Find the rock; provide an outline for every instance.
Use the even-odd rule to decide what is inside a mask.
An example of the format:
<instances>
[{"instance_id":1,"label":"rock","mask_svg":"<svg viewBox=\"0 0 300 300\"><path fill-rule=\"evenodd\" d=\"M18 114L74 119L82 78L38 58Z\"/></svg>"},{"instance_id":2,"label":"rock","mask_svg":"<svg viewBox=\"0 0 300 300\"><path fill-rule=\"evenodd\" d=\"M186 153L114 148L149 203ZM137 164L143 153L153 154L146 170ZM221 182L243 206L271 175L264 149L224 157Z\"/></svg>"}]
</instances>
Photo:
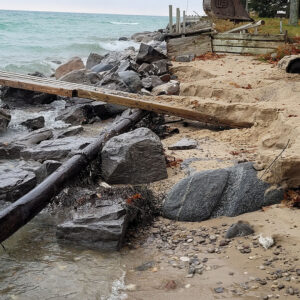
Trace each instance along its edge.
<instances>
[{"instance_id":1,"label":"rock","mask_svg":"<svg viewBox=\"0 0 300 300\"><path fill-rule=\"evenodd\" d=\"M146 271L154 267L155 266L155 262L154 261L150 261L135 268L136 271Z\"/></svg>"},{"instance_id":2,"label":"rock","mask_svg":"<svg viewBox=\"0 0 300 300\"><path fill-rule=\"evenodd\" d=\"M41 93L18 89L7 87L3 87L2 90L1 97L2 101L6 104L8 104L12 107L16 107L26 105L33 105L48 104L58 99L56 95L52 95Z\"/></svg>"},{"instance_id":3,"label":"rock","mask_svg":"<svg viewBox=\"0 0 300 300\"><path fill-rule=\"evenodd\" d=\"M28 146L33 145L39 144L41 142L45 140L48 140L54 137L53 132L51 129L43 128L42 129L36 130L35 131L28 134L17 140L18 143L28 145Z\"/></svg>"},{"instance_id":4,"label":"rock","mask_svg":"<svg viewBox=\"0 0 300 300\"><path fill-rule=\"evenodd\" d=\"M100 119L105 120L115 116L124 112L127 108L128 107L123 107L125 106L111 104L99 101L96 101L91 103L91 106L92 104L94 110L94 114L100 118Z\"/></svg>"},{"instance_id":5,"label":"rock","mask_svg":"<svg viewBox=\"0 0 300 300\"><path fill-rule=\"evenodd\" d=\"M163 60L159 60L153 63L152 64L152 71L149 72L150 76L151 74L160 76L169 72L169 61L165 60L167 59L161 59Z\"/></svg>"},{"instance_id":6,"label":"rock","mask_svg":"<svg viewBox=\"0 0 300 300\"><path fill-rule=\"evenodd\" d=\"M86 65L86 69L87 69L91 70L94 66L99 65L104 58L105 57L96 53L90 53L89 57L88 57Z\"/></svg>"},{"instance_id":7,"label":"rock","mask_svg":"<svg viewBox=\"0 0 300 300\"><path fill-rule=\"evenodd\" d=\"M68 73L60 78L61 81L65 81L67 82L80 84L93 85L99 83L102 78L101 77L97 75L97 73L85 70L75 70Z\"/></svg>"},{"instance_id":8,"label":"rock","mask_svg":"<svg viewBox=\"0 0 300 300\"><path fill-rule=\"evenodd\" d=\"M35 187L36 183L37 183L36 176L32 171L23 169L18 162L8 161L2 161L0 164L0 200L6 201L13 202L15 201Z\"/></svg>"},{"instance_id":9,"label":"rock","mask_svg":"<svg viewBox=\"0 0 300 300\"><path fill-rule=\"evenodd\" d=\"M142 63L138 69L138 73L142 75L142 76L149 75L150 75L151 72L153 75L153 67L152 65L147 63L143 63L143 65Z\"/></svg>"},{"instance_id":10,"label":"rock","mask_svg":"<svg viewBox=\"0 0 300 300\"><path fill-rule=\"evenodd\" d=\"M69 107L62 112L55 120L58 120L63 121L68 124L75 125L79 125L86 124L95 117L93 106L89 104L85 104L81 105L77 105Z\"/></svg>"},{"instance_id":11,"label":"rock","mask_svg":"<svg viewBox=\"0 0 300 300\"><path fill-rule=\"evenodd\" d=\"M45 160L41 167L37 170L36 174L37 178L37 183L39 183L41 182L50 175L58 169L62 164L63 163L53 160L47 160L46 162Z\"/></svg>"},{"instance_id":12,"label":"rock","mask_svg":"<svg viewBox=\"0 0 300 300\"><path fill-rule=\"evenodd\" d=\"M25 149L21 151L20 155L25 159L30 160L28 159L33 159L37 161L43 162L47 160L60 160L72 155L77 151L83 149L91 143L95 141L95 138L90 138L82 137L79 139L72 137L68 137L55 140L51 140L43 141L39 144L30 148Z\"/></svg>"},{"instance_id":13,"label":"rock","mask_svg":"<svg viewBox=\"0 0 300 300\"><path fill-rule=\"evenodd\" d=\"M151 90L151 89L163 84L165 83L157 76L151 76L149 77L143 78L142 80L142 84L145 89Z\"/></svg>"},{"instance_id":14,"label":"rock","mask_svg":"<svg viewBox=\"0 0 300 300\"><path fill-rule=\"evenodd\" d=\"M60 139L61 138L72 136L76 135L80 133L84 130L82 126L80 125L78 126L73 126L69 127L66 129L61 130L56 134L56 138Z\"/></svg>"},{"instance_id":15,"label":"rock","mask_svg":"<svg viewBox=\"0 0 300 300\"><path fill-rule=\"evenodd\" d=\"M146 32L137 33L131 36L131 39L137 42L141 43L149 43L149 42L154 40L155 41L164 41L166 36L166 35L162 33L157 31L153 32L146 31Z\"/></svg>"},{"instance_id":16,"label":"rock","mask_svg":"<svg viewBox=\"0 0 300 300\"><path fill-rule=\"evenodd\" d=\"M117 90L126 92L130 92L129 88L125 83L118 75L114 73L110 73L105 76L98 86L102 87L106 89L113 90Z\"/></svg>"},{"instance_id":17,"label":"rock","mask_svg":"<svg viewBox=\"0 0 300 300\"><path fill-rule=\"evenodd\" d=\"M180 89L180 85L178 81L171 80L171 81L162 85L158 86L157 87L153 89L153 94L156 95L179 95Z\"/></svg>"},{"instance_id":18,"label":"rock","mask_svg":"<svg viewBox=\"0 0 300 300\"><path fill-rule=\"evenodd\" d=\"M172 79L171 78L170 74L163 74L165 75L161 75L160 78L163 82L168 82Z\"/></svg>"},{"instance_id":19,"label":"rock","mask_svg":"<svg viewBox=\"0 0 300 300\"><path fill-rule=\"evenodd\" d=\"M55 78L58 79L71 72L76 70L80 70L85 68L83 61L79 57L75 57L66 63L61 65L56 69L55 74Z\"/></svg>"},{"instance_id":20,"label":"rock","mask_svg":"<svg viewBox=\"0 0 300 300\"><path fill-rule=\"evenodd\" d=\"M163 209L164 215L168 218L183 221L190 221L195 222L217 217L222 216L226 216L233 217L241 214L258 210L263 207L278 203L283 199L283 190L279 189L270 189L270 185L258 179L257 174L251 163L243 163L230 168L224 169L212 170L196 173L184 179L174 186L170 192L164 204Z\"/></svg>"},{"instance_id":21,"label":"rock","mask_svg":"<svg viewBox=\"0 0 300 300\"><path fill-rule=\"evenodd\" d=\"M133 71L122 71L124 72L119 72L118 75L121 79L128 87L131 93L136 93L141 90L142 86L142 83L138 74L139 73L137 73Z\"/></svg>"},{"instance_id":22,"label":"rock","mask_svg":"<svg viewBox=\"0 0 300 300\"><path fill-rule=\"evenodd\" d=\"M242 221L238 221L238 223L234 224L233 223L227 231L225 237L227 239L231 239L235 237L241 237L250 235L254 233L254 231L251 226L247 223Z\"/></svg>"},{"instance_id":23,"label":"rock","mask_svg":"<svg viewBox=\"0 0 300 300\"><path fill-rule=\"evenodd\" d=\"M117 203L108 207L94 208L94 207L86 212L87 208L81 212L76 213L71 221L68 221L58 226L56 235L58 239L61 239L92 248L103 250L120 250L128 224L128 219L125 208L121 205Z\"/></svg>"},{"instance_id":24,"label":"rock","mask_svg":"<svg viewBox=\"0 0 300 300\"><path fill-rule=\"evenodd\" d=\"M27 147L23 144L11 143L9 143L3 142L5 143L0 143L0 159L16 159L20 157L20 155L21 151L25 149Z\"/></svg>"},{"instance_id":25,"label":"rock","mask_svg":"<svg viewBox=\"0 0 300 300\"><path fill-rule=\"evenodd\" d=\"M127 41L130 40L126 37L121 37L120 36L119 41Z\"/></svg>"},{"instance_id":26,"label":"rock","mask_svg":"<svg viewBox=\"0 0 300 300\"><path fill-rule=\"evenodd\" d=\"M96 65L90 70L93 72L98 73L108 71L114 68L114 65L113 64L109 64L105 63L102 62L102 63Z\"/></svg>"},{"instance_id":27,"label":"rock","mask_svg":"<svg viewBox=\"0 0 300 300\"><path fill-rule=\"evenodd\" d=\"M288 73L300 73L300 54L296 55L294 55L286 56L281 59L278 64L278 68L279 68L286 71Z\"/></svg>"},{"instance_id":28,"label":"rock","mask_svg":"<svg viewBox=\"0 0 300 300\"><path fill-rule=\"evenodd\" d=\"M0 110L0 132L2 131L6 131L6 130L11 119L11 115L6 112L5 110L1 109Z\"/></svg>"},{"instance_id":29,"label":"rock","mask_svg":"<svg viewBox=\"0 0 300 300\"><path fill-rule=\"evenodd\" d=\"M161 180L167 178L167 174L165 158L163 152L163 148L160 139L150 130L146 128L140 128L131 132L120 135L109 140L104 147L101 154L102 160L102 175L106 182L113 184L133 184L148 183Z\"/></svg>"},{"instance_id":30,"label":"rock","mask_svg":"<svg viewBox=\"0 0 300 300\"><path fill-rule=\"evenodd\" d=\"M217 287L219 288L214 288L214 291L217 293L224 293L224 288L222 287Z\"/></svg>"},{"instance_id":31,"label":"rock","mask_svg":"<svg viewBox=\"0 0 300 300\"><path fill-rule=\"evenodd\" d=\"M142 43L139 50L138 54L136 58L136 62L139 64L145 63L152 63L159 60L166 59L167 57L163 54L154 49L153 47L146 44Z\"/></svg>"},{"instance_id":32,"label":"rock","mask_svg":"<svg viewBox=\"0 0 300 300\"><path fill-rule=\"evenodd\" d=\"M187 139L185 138L168 147L169 150L181 150L196 149L198 145L198 143L197 141L192 139Z\"/></svg>"},{"instance_id":33,"label":"rock","mask_svg":"<svg viewBox=\"0 0 300 300\"><path fill-rule=\"evenodd\" d=\"M171 280L167 282L165 286L165 289L170 290L175 290L177 287L177 285L175 281L173 280Z\"/></svg>"},{"instance_id":34,"label":"rock","mask_svg":"<svg viewBox=\"0 0 300 300\"><path fill-rule=\"evenodd\" d=\"M41 116L36 118L30 119L29 119L21 123L21 125L22 125L28 128L28 129L33 131L39 129L43 128L45 125L45 120L43 116Z\"/></svg>"},{"instance_id":35,"label":"rock","mask_svg":"<svg viewBox=\"0 0 300 300\"><path fill-rule=\"evenodd\" d=\"M195 56L196 55L182 55L178 56L175 58L176 62L190 62L194 60Z\"/></svg>"}]
</instances>

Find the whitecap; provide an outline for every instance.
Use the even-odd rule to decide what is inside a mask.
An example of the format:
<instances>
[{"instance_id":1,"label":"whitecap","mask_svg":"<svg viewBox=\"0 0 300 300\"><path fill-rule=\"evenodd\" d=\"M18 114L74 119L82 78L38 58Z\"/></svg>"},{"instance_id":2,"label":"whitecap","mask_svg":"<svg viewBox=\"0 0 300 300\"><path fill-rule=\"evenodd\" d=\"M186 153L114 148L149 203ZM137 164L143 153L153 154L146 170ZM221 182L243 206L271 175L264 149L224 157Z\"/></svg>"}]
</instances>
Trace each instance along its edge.
<instances>
[{"instance_id":1,"label":"whitecap","mask_svg":"<svg viewBox=\"0 0 300 300\"><path fill-rule=\"evenodd\" d=\"M110 42L100 42L99 44L102 49L109 51L123 51L127 48L130 47L134 47L137 51L140 45L140 44L133 41L112 41Z\"/></svg>"},{"instance_id":2,"label":"whitecap","mask_svg":"<svg viewBox=\"0 0 300 300\"><path fill-rule=\"evenodd\" d=\"M109 22L110 24L117 25L139 25L139 23L135 22L114 22L113 21Z\"/></svg>"}]
</instances>

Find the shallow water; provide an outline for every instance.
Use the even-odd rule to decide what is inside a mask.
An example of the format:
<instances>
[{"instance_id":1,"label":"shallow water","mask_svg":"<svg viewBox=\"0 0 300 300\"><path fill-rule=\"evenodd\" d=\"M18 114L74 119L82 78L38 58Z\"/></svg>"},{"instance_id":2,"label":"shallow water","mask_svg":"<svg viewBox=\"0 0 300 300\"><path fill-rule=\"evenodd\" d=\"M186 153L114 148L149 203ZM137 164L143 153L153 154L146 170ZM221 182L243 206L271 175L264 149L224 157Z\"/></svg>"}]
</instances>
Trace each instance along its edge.
<instances>
[{"instance_id":1,"label":"shallow water","mask_svg":"<svg viewBox=\"0 0 300 300\"><path fill-rule=\"evenodd\" d=\"M121 262L121 254L117 252L105 253L83 249L74 245L62 245L58 244L55 236L55 225L58 219L45 212L37 217L9 239L3 243L6 250L0 248L0 299L4 300L9 299L31 300L38 299L84 299L115 300L126 299L126 295L119 290L125 285L123 284L125 272Z\"/></svg>"}]
</instances>

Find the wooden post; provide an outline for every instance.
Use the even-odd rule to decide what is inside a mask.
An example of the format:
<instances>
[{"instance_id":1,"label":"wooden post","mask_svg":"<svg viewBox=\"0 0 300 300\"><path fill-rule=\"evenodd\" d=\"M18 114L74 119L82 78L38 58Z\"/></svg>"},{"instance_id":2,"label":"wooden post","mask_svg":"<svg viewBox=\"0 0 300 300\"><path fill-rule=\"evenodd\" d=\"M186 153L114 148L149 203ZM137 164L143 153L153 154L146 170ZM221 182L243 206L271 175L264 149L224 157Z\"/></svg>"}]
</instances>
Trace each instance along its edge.
<instances>
[{"instance_id":1,"label":"wooden post","mask_svg":"<svg viewBox=\"0 0 300 300\"><path fill-rule=\"evenodd\" d=\"M180 10L178 7L176 10L176 33L180 33Z\"/></svg>"},{"instance_id":2,"label":"wooden post","mask_svg":"<svg viewBox=\"0 0 300 300\"><path fill-rule=\"evenodd\" d=\"M169 32L172 33L173 33L173 6L171 5L169 5Z\"/></svg>"},{"instance_id":3,"label":"wooden post","mask_svg":"<svg viewBox=\"0 0 300 300\"><path fill-rule=\"evenodd\" d=\"M281 17L280 20L280 34L283 34L283 22Z\"/></svg>"},{"instance_id":4,"label":"wooden post","mask_svg":"<svg viewBox=\"0 0 300 300\"><path fill-rule=\"evenodd\" d=\"M183 11L183 33L185 36L186 32L186 11Z\"/></svg>"}]
</instances>

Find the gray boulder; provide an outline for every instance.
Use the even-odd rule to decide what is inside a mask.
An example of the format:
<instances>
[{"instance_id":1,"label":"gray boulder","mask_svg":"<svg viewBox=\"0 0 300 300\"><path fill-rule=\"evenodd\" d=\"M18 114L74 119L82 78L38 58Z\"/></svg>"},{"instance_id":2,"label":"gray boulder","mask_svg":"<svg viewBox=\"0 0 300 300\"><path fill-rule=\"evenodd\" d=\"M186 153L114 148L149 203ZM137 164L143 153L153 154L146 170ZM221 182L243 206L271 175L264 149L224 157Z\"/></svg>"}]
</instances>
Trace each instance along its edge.
<instances>
[{"instance_id":1,"label":"gray boulder","mask_svg":"<svg viewBox=\"0 0 300 300\"><path fill-rule=\"evenodd\" d=\"M102 162L102 175L106 182L113 184L134 184L149 183L167 178L167 172L165 158L163 152L163 148L160 139L150 130L146 128L140 128L131 132L120 135L109 140L104 147L101 154Z\"/></svg>"},{"instance_id":2,"label":"gray boulder","mask_svg":"<svg viewBox=\"0 0 300 300\"><path fill-rule=\"evenodd\" d=\"M133 71L122 71L124 72L119 72L118 75L121 79L128 87L131 93L136 93L141 90L142 86L142 83L138 73L137 73Z\"/></svg>"},{"instance_id":3,"label":"gray boulder","mask_svg":"<svg viewBox=\"0 0 300 300\"><path fill-rule=\"evenodd\" d=\"M158 86L153 89L153 94L156 95L179 95L180 89L180 85L178 81L172 80L170 82L166 83L163 84Z\"/></svg>"},{"instance_id":4,"label":"gray boulder","mask_svg":"<svg viewBox=\"0 0 300 300\"><path fill-rule=\"evenodd\" d=\"M98 83L99 83L102 78L95 72L88 71L84 69L82 70L75 70L68 73L60 78L61 81L66 81L66 82L82 84L90 85L94 85Z\"/></svg>"},{"instance_id":5,"label":"gray boulder","mask_svg":"<svg viewBox=\"0 0 300 300\"><path fill-rule=\"evenodd\" d=\"M35 173L37 177L37 183L39 183L41 182L50 175L58 169L62 164L63 163L53 160L46 160L48 161L44 161L44 162L41 166Z\"/></svg>"},{"instance_id":6,"label":"gray boulder","mask_svg":"<svg viewBox=\"0 0 300 300\"><path fill-rule=\"evenodd\" d=\"M10 113L9 115L5 110L1 109L0 110L0 132L2 131L6 131L6 130L11 119Z\"/></svg>"},{"instance_id":7,"label":"gray boulder","mask_svg":"<svg viewBox=\"0 0 300 300\"><path fill-rule=\"evenodd\" d=\"M159 60L153 63L152 64L152 72L148 73L151 74L160 76L165 74L169 72L169 61L165 59L161 60Z\"/></svg>"},{"instance_id":8,"label":"gray boulder","mask_svg":"<svg viewBox=\"0 0 300 300\"><path fill-rule=\"evenodd\" d=\"M59 79L69 73L76 70L80 70L85 68L84 64L81 58L79 57L73 57L72 59L64 64L61 65L56 69L55 74L55 78L58 79Z\"/></svg>"},{"instance_id":9,"label":"gray boulder","mask_svg":"<svg viewBox=\"0 0 300 300\"><path fill-rule=\"evenodd\" d=\"M147 77L142 79L142 84L144 88L150 90L160 85L164 84L164 82L157 76L152 75L152 76Z\"/></svg>"},{"instance_id":10,"label":"gray boulder","mask_svg":"<svg viewBox=\"0 0 300 300\"><path fill-rule=\"evenodd\" d=\"M280 189L272 189L269 184L262 181L257 178L257 173L254 169L252 163L244 163L230 168L206 171L194 174L189 177L184 179L174 186L170 192L164 204L163 211L166 217L175 220L197 222L221 216L227 216L231 217L261 209L262 207L278 203L283 199L283 191Z\"/></svg>"},{"instance_id":11,"label":"gray boulder","mask_svg":"<svg viewBox=\"0 0 300 300\"><path fill-rule=\"evenodd\" d=\"M102 250L118 250L121 248L128 224L128 220L125 209L121 204L115 203L110 206L86 208L83 208L74 215L73 219L62 224L58 225L56 235L59 240L65 240L91 248Z\"/></svg>"},{"instance_id":12,"label":"gray boulder","mask_svg":"<svg viewBox=\"0 0 300 300\"><path fill-rule=\"evenodd\" d=\"M95 66L101 63L101 62L104 58L105 57L96 53L90 53L89 57L88 57L86 65L86 69L91 69Z\"/></svg>"},{"instance_id":13,"label":"gray boulder","mask_svg":"<svg viewBox=\"0 0 300 300\"><path fill-rule=\"evenodd\" d=\"M136 62L139 64L146 63L152 63L159 60L166 59L168 58L165 55L158 51L153 48L152 46L142 43L139 50L138 54L136 58Z\"/></svg>"},{"instance_id":14,"label":"gray boulder","mask_svg":"<svg viewBox=\"0 0 300 300\"><path fill-rule=\"evenodd\" d=\"M177 56L175 60L177 61L175 62L190 62L194 60L195 59L195 55L190 55L186 54L188 55L183 55Z\"/></svg>"},{"instance_id":15,"label":"gray boulder","mask_svg":"<svg viewBox=\"0 0 300 300\"><path fill-rule=\"evenodd\" d=\"M113 64L101 63L96 65L90 70L93 72L98 73L108 71L114 68L114 65Z\"/></svg>"},{"instance_id":16,"label":"gray boulder","mask_svg":"<svg viewBox=\"0 0 300 300\"><path fill-rule=\"evenodd\" d=\"M60 130L55 134L57 139L62 138L76 135L80 133L84 130L83 126L79 125L80 126L72 126L65 129Z\"/></svg>"},{"instance_id":17,"label":"gray boulder","mask_svg":"<svg viewBox=\"0 0 300 300\"><path fill-rule=\"evenodd\" d=\"M29 119L21 123L21 125L25 126L27 128L32 131L40 129L44 127L45 125L45 120L43 116L39 116L39 117L31 119Z\"/></svg>"},{"instance_id":18,"label":"gray boulder","mask_svg":"<svg viewBox=\"0 0 300 300\"><path fill-rule=\"evenodd\" d=\"M198 142L196 140L184 138L185 139L182 139L176 143L168 147L169 150L183 150L196 149L198 145Z\"/></svg>"},{"instance_id":19,"label":"gray boulder","mask_svg":"<svg viewBox=\"0 0 300 300\"><path fill-rule=\"evenodd\" d=\"M250 235L254 233L254 231L252 227L247 223L242 221L238 221L238 223L234 224L232 224L225 234L225 238L227 239L231 239L235 237L241 237Z\"/></svg>"},{"instance_id":20,"label":"gray boulder","mask_svg":"<svg viewBox=\"0 0 300 300\"><path fill-rule=\"evenodd\" d=\"M278 68L279 68L286 71L288 73L300 73L300 54L296 55L292 55L283 57L278 63Z\"/></svg>"}]
</instances>

